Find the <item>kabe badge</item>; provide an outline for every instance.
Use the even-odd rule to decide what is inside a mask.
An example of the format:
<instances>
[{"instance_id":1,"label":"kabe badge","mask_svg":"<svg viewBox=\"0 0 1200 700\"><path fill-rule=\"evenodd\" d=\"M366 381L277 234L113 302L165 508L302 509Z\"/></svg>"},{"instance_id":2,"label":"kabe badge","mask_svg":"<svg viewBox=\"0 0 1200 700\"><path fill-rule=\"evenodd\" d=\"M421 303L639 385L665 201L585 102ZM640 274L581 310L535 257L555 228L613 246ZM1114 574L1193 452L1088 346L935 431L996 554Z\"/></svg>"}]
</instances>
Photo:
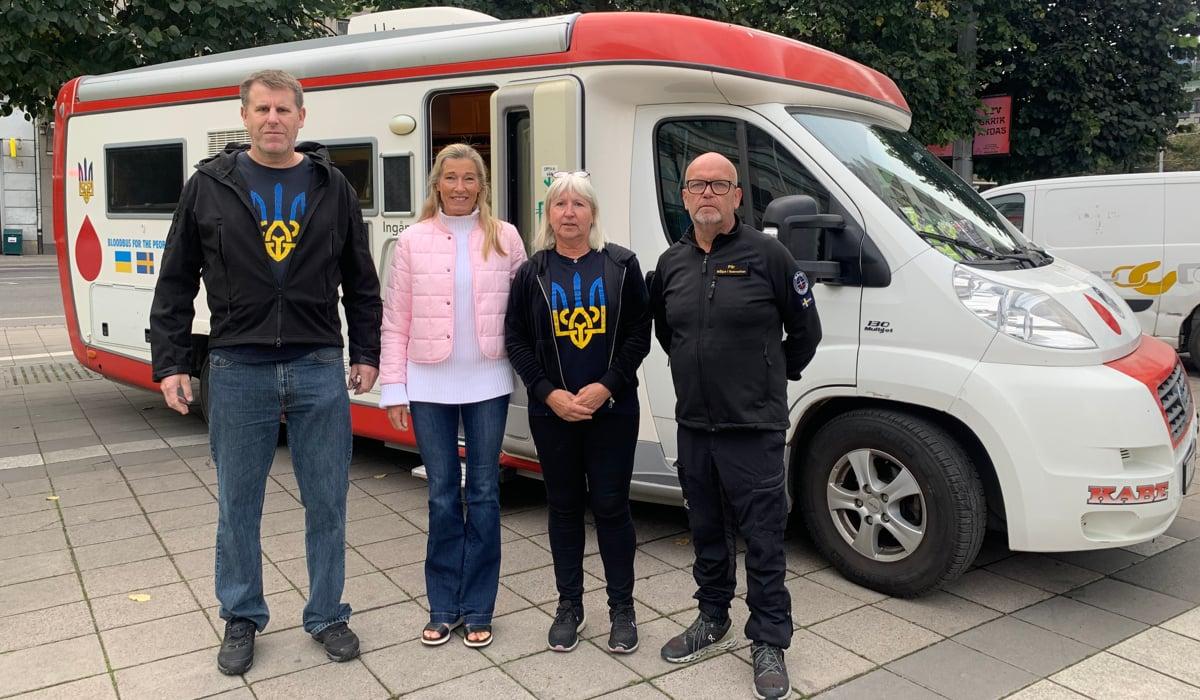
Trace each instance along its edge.
<instances>
[{"instance_id":1,"label":"kabe badge","mask_svg":"<svg viewBox=\"0 0 1200 700\"><path fill-rule=\"evenodd\" d=\"M1153 503L1167 500L1168 494L1169 482L1159 482L1159 483L1125 486L1119 489L1115 486L1099 486L1093 485L1088 487L1089 497L1087 501L1088 505L1137 505Z\"/></svg>"},{"instance_id":2,"label":"kabe badge","mask_svg":"<svg viewBox=\"0 0 1200 700\"><path fill-rule=\"evenodd\" d=\"M796 271L793 277L793 286L797 294L802 296L807 295L810 290L810 286L807 277L803 271Z\"/></svg>"}]
</instances>

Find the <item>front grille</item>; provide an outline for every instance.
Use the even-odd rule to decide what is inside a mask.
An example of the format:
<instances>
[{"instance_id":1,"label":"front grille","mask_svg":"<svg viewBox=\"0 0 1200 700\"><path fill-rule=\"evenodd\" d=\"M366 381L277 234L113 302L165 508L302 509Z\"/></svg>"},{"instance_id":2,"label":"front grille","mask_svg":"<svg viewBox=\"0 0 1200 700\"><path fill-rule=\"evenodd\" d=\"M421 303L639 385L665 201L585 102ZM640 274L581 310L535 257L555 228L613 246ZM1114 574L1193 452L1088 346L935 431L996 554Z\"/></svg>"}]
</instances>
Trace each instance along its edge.
<instances>
[{"instance_id":1,"label":"front grille","mask_svg":"<svg viewBox=\"0 0 1200 700\"><path fill-rule=\"evenodd\" d=\"M1194 405L1186 374L1181 362L1177 362L1176 367L1169 377L1160 384L1157 391L1158 397L1166 418L1171 437L1173 443L1178 443L1187 427L1194 412Z\"/></svg>"}]
</instances>

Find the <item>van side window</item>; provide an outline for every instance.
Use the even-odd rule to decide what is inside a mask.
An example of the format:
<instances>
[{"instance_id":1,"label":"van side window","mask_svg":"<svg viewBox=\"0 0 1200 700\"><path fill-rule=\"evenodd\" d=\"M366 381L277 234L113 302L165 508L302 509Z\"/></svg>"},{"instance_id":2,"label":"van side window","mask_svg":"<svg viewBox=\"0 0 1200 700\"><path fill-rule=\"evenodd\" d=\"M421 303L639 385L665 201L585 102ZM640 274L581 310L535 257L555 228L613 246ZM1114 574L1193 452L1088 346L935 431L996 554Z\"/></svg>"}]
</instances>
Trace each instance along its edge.
<instances>
[{"instance_id":1,"label":"van side window","mask_svg":"<svg viewBox=\"0 0 1200 700\"><path fill-rule=\"evenodd\" d=\"M670 240L677 241L690 226L690 218L684 207L682 196L683 181L687 164L698 155L711 151L723 154L736 164L739 162L738 123L732 120L708 119L670 121L661 124L657 130L655 141L657 178L664 226Z\"/></svg>"},{"instance_id":2,"label":"van side window","mask_svg":"<svg viewBox=\"0 0 1200 700\"><path fill-rule=\"evenodd\" d=\"M360 207L364 212L375 210L375 202L373 168L373 145L369 142L362 143L345 143L326 146L332 165L342 173L353 187L358 196Z\"/></svg>"},{"instance_id":3,"label":"van side window","mask_svg":"<svg viewBox=\"0 0 1200 700\"><path fill-rule=\"evenodd\" d=\"M109 214L139 215L154 214L172 214L178 203L184 180L184 146L182 142L125 146L106 146L105 151L105 182L107 210Z\"/></svg>"},{"instance_id":4,"label":"van side window","mask_svg":"<svg viewBox=\"0 0 1200 700\"><path fill-rule=\"evenodd\" d=\"M750 197L754 218L753 224L755 228L762 229L765 210L768 204L776 198L784 195L805 194L811 196L816 200L821 212L829 211L829 195L825 190L791 154L769 135L753 125L746 125L749 166L749 187L743 186L743 197Z\"/></svg>"},{"instance_id":5,"label":"van side window","mask_svg":"<svg viewBox=\"0 0 1200 700\"><path fill-rule=\"evenodd\" d=\"M1025 214L1025 195L1018 193L1002 195L987 200L994 207L1015 227L1019 230L1024 231L1023 227Z\"/></svg>"},{"instance_id":6,"label":"van side window","mask_svg":"<svg viewBox=\"0 0 1200 700\"><path fill-rule=\"evenodd\" d=\"M698 155L711 151L721 153L730 159L738 169L743 195L739 215L748 223L761 230L766 206L777 197L794 194L807 194L814 198L822 211L829 211L829 194L785 148L763 130L739 120L709 118L672 120L660 124L656 133L656 164L664 229L672 242L677 241L690 226L690 218L683 204L682 185L687 164Z\"/></svg>"}]
</instances>

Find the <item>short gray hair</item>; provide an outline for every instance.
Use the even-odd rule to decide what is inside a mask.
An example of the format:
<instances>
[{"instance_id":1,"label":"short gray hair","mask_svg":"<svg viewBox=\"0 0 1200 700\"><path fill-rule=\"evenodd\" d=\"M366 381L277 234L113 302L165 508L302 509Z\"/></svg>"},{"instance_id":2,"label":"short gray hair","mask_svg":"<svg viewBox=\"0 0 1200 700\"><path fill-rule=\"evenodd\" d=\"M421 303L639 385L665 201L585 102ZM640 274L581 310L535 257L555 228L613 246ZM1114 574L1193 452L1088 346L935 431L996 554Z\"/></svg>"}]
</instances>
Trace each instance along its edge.
<instances>
[{"instance_id":1,"label":"short gray hair","mask_svg":"<svg viewBox=\"0 0 1200 700\"><path fill-rule=\"evenodd\" d=\"M600 211L595 190L588 176L571 173L555 178L548 190L544 200L543 214L532 244L533 250L550 250L555 248L556 238L549 222L549 211L552 203L566 194L578 194L587 200L592 210L592 220L588 238L588 246L594 250L600 250L604 248L606 240L603 230L600 225Z\"/></svg>"},{"instance_id":2,"label":"short gray hair","mask_svg":"<svg viewBox=\"0 0 1200 700\"><path fill-rule=\"evenodd\" d=\"M243 107L248 106L249 91L256 82L270 89L290 89L294 95L297 109L303 108L303 88L297 79L289 73L279 70L269 69L255 72L246 78L240 85L240 99Z\"/></svg>"}]
</instances>

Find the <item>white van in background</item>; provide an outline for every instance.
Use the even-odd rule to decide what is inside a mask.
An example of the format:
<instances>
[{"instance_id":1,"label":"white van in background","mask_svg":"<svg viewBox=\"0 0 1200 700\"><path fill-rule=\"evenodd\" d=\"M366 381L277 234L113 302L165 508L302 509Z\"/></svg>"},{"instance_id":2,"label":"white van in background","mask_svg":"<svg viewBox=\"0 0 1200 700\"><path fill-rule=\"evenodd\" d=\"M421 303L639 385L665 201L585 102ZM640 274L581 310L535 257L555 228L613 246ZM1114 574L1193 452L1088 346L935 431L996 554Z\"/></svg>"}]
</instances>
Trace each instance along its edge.
<instances>
[{"instance_id":1,"label":"white van in background","mask_svg":"<svg viewBox=\"0 0 1200 700\"><path fill-rule=\"evenodd\" d=\"M984 192L985 198L1032 241L1110 281L1133 310L1144 331L1190 353L1194 365L1200 368L1200 172L1187 172L1073 177L1008 184Z\"/></svg>"}]
</instances>

